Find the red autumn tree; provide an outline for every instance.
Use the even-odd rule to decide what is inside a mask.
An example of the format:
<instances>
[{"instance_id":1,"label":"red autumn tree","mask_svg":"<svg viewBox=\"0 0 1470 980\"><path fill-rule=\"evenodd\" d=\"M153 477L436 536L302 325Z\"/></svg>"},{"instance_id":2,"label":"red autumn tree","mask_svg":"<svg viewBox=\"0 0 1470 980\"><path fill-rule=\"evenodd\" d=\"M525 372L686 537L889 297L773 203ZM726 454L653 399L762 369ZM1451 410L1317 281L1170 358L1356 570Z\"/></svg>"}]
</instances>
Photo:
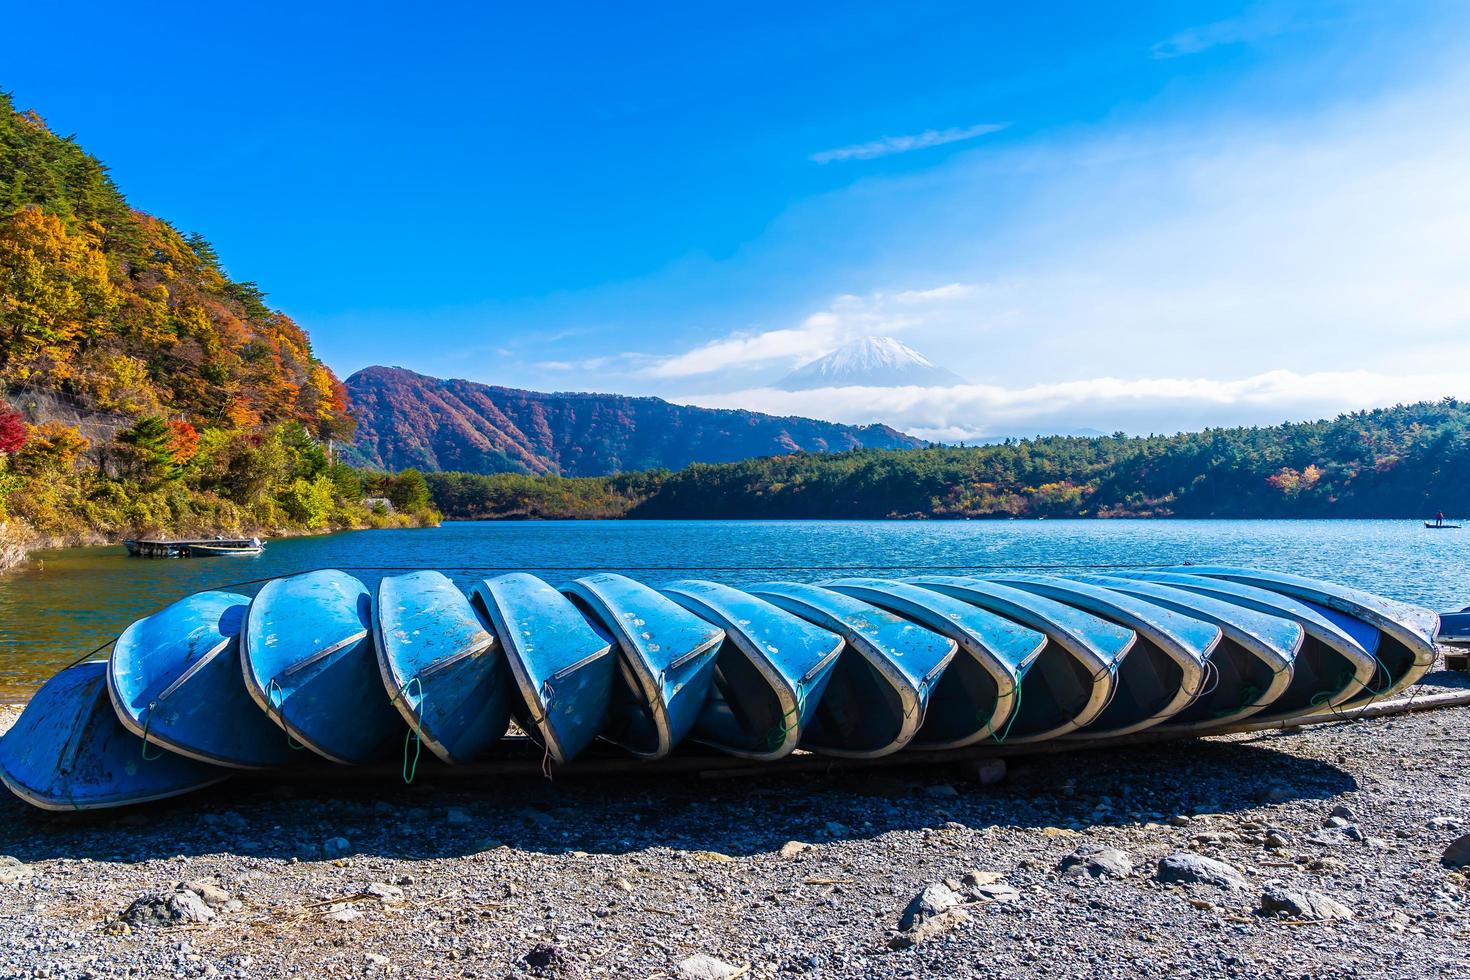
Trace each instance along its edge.
<instances>
[{"instance_id":1,"label":"red autumn tree","mask_svg":"<svg viewBox=\"0 0 1470 980\"><path fill-rule=\"evenodd\" d=\"M171 432L169 445L174 461L180 465L188 462L197 453L199 442L199 435L196 429L187 421L176 419L168 421L168 426Z\"/></svg>"},{"instance_id":2,"label":"red autumn tree","mask_svg":"<svg viewBox=\"0 0 1470 980\"><path fill-rule=\"evenodd\" d=\"M0 404L0 454L11 455L25 445L27 437L27 428L20 414Z\"/></svg>"}]
</instances>

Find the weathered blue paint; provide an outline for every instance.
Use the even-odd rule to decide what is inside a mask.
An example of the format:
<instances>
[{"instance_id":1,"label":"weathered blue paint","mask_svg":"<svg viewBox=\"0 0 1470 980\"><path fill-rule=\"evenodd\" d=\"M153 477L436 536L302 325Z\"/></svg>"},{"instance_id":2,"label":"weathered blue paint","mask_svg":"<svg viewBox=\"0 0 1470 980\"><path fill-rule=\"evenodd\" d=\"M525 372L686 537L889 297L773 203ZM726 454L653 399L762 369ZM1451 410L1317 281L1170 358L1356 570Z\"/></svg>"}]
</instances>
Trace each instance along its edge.
<instances>
[{"instance_id":1,"label":"weathered blue paint","mask_svg":"<svg viewBox=\"0 0 1470 980\"><path fill-rule=\"evenodd\" d=\"M916 748L959 748L990 738L1002 739L1016 707L1019 686L1047 643L1046 635L1015 623L978 606L915 585L874 578L853 577L827 582L826 587L889 610L956 641L960 651L941 675L933 691L925 720L912 742Z\"/></svg>"},{"instance_id":2,"label":"weathered blue paint","mask_svg":"<svg viewBox=\"0 0 1470 980\"><path fill-rule=\"evenodd\" d=\"M1264 719L1277 714L1293 714L1314 706L1329 710L1375 699L1374 690L1389 683L1387 677L1374 681L1380 667L1375 654L1380 642L1379 631L1362 621L1323 606L1280 593L1229 580L1169 572L1139 571L1120 573L1120 577L1135 578L1176 587L1298 622L1306 631L1306 641L1297 659L1293 684L1305 682L1309 687L1305 706L1288 694L1258 717Z\"/></svg>"},{"instance_id":3,"label":"weathered blue paint","mask_svg":"<svg viewBox=\"0 0 1470 980\"><path fill-rule=\"evenodd\" d=\"M701 619L652 588L621 575L605 573L578 578L562 590L585 608L617 641L620 683L615 686L605 737L640 757L662 758L689 733L701 712L715 674L716 656L725 635L722 629Z\"/></svg>"},{"instance_id":4,"label":"weathered blue paint","mask_svg":"<svg viewBox=\"0 0 1470 980\"><path fill-rule=\"evenodd\" d=\"M1439 627L1439 616L1434 611L1389 599L1350 587L1287 573L1218 566L1181 566L1170 571L1231 580L1317 603L1361 620L1376 627L1383 635L1377 655L1388 675L1389 683L1378 690L1378 696L1390 696L1416 682L1434 666L1437 655L1434 643Z\"/></svg>"},{"instance_id":5,"label":"weathered blue paint","mask_svg":"<svg viewBox=\"0 0 1470 980\"><path fill-rule=\"evenodd\" d=\"M129 626L117 640L107 670L109 694L122 724L135 734L172 752L215 764L243 768L265 768L289 764L297 754L290 751L281 732L253 701L242 680L239 635L250 600L244 595L213 591L193 594Z\"/></svg>"},{"instance_id":6,"label":"weathered blue paint","mask_svg":"<svg viewBox=\"0 0 1470 980\"><path fill-rule=\"evenodd\" d=\"M1137 639L1133 631L1045 597L1008 586L962 576L928 576L909 579L911 583L988 609L1047 635L1049 642L1028 680L1018 717L1009 734L1011 742L1037 741L1066 735L1091 723L1103 712L1116 690L1118 667Z\"/></svg>"},{"instance_id":7,"label":"weathered blue paint","mask_svg":"<svg viewBox=\"0 0 1470 980\"><path fill-rule=\"evenodd\" d=\"M911 741L923 723L934 686L958 649L955 641L850 595L806 583L773 582L748 586L746 591L842 637L847 643L812 722L804 736L802 747L827 754L863 758L879 757L898 751Z\"/></svg>"},{"instance_id":8,"label":"weathered blue paint","mask_svg":"<svg viewBox=\"0 0 1470 980\"><path fill-rule=\"evenodd\" d=\"M227 779L231 771L159 749L150 748L150 758L144 758L142 741L121 724L108 695L105 661L91 661L62 670L37 691L11 729L0 740L0 780L22 800L47 810L86 810L129 805L180 795Z\"/></svg>"},{"instance_id":9,"label":"weathered blue paint","mask_svg":"<svg viewBox=\"0 0 1470 980\"><path fill-rule=\"evenodd\" d=\"M1052 599L1113 621L1136 632L1141 640L1128 654L1119 670L1119 692L1107 709L1082 733L1091 738L1101 734L1125 735L1165 722L1189 707L1204 690L1207 661L1223 635L1216 625L1101 587L1054 576L1017 574L998 576L991 580Z\"/></svg>"},{"instance_id":10,"label":"weathered blue paint","mask_svg":"<svg viewBox=\"0 0 1470 980\"><path fill-rule=\"evenodd\" d=\"M727 637L717 656L716 676L709 698L690 737L731 754L758 759L776 759L796 749L823 695L844 644L843 639L748 593L720 584L697 580L686 580L670 584L661 591L683 607L723 629Z\"/></svg>"},{"instance_id":11,"label":"weathered blue paint","mask_svg":"<svg viewBox=\"0 0 1470 980\"><path fill-rule=\"evenodd\" d=\"M512 573L476 584L472 599L489 619L504 649L518 696L513 712L524 728L543 743L552 762L566 763L582 752L602 730L609 708L615 665L611 639L594 627L566 597L541 579L527 573Z\"/></svg>"},{"instance_id":12,"label":"weathered blue paint","mask_svg":"<svg viewBox=\"0 0 1470 980\"><path fill-rule=\"evenodd\" d=\"M250 604L243 636L242 665L247 688L258 705L292 738L323 757L343 764L363 764L386 760L405 735L404 723L390 702L379 674L371 625L371 599L364 585L355 578L338 570L323 570L271 581L264 586Z\"/></svg>"},{"instance_id":13,"label":"weathered blue paint","mask_svg":"<svg viewBox=\"0 0 1470 980\"><path fill-rule=\"evenodd\" d=\"M385 578L379 583L372 609L379 670L391 701L412 730L439 759L452 764L474 762L504 736L508 728L512 698L510 673L501 647L470 602L448 577L432 570Z\"/></svg>"},{"instance_id":14,"label":"weathered blue paint","mask_svg":"<svg viewBox=\"0 0 1470 980\"><path fill-rule=\"evenodd\" d=\"M1220 627L1227 638L1257 658L1269 673L1263 675L1264 684L1255 685L1255 692L1233 711L1212 720L1216 726L1260 713L1281 697L1292 681L1295 661L1306 634L1301 625L1284 617L1263 613L1210 597L1155 583L1104 575L1086 575L1077 579L1131 595L1187 615L1196 616ZM1205 723L1195 712L1187 716L1187 721Z\"/></svg>"}]
</instances>

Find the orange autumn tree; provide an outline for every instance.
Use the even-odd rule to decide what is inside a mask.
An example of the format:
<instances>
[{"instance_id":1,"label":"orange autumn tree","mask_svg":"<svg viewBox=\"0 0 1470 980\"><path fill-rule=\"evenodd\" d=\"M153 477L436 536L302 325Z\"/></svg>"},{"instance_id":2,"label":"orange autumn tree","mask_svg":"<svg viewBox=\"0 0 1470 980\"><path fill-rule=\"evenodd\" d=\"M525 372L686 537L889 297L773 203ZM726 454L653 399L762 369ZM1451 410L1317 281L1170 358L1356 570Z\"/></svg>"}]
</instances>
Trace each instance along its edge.
<instances>
[{"instance_id":1,"label":"orange autumn tree","mask_svg":"<svg viewBox=\"0 0 1470 980\"><path fill-rule=\"evenodd\" d=\"M65 378L76 351L94 341L109 325L110 317L121 301L109 278L108 263L96 235L86 228L70 234L61 219L28 205L0 222L0 378L10 381L28 379L40 366L49 370L53 377Z\"/></svg>"}]
</instances>

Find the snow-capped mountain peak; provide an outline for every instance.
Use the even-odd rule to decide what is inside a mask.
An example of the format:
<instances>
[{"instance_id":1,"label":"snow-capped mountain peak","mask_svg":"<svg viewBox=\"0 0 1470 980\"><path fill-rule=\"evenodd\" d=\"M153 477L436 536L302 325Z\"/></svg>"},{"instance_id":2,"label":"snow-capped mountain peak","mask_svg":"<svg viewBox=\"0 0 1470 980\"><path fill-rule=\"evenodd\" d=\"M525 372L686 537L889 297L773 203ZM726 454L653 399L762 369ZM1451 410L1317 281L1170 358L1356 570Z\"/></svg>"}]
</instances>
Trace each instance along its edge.
<instances>
[{"instance_id":1,"label":"snow-capped mountain peak","mask_svg":"<svg viewBox=\"0 0 1470 980\"><path fill-rule=\"evenodd\" d=\"M828 387L860 386L879 387L918 386L931 387L964 384L964 380L957 375L939 366L927 357L892 337L870 336L849 343L797 369L776 383L775 388L792 391Z\"/></svg>"}]
</instances>

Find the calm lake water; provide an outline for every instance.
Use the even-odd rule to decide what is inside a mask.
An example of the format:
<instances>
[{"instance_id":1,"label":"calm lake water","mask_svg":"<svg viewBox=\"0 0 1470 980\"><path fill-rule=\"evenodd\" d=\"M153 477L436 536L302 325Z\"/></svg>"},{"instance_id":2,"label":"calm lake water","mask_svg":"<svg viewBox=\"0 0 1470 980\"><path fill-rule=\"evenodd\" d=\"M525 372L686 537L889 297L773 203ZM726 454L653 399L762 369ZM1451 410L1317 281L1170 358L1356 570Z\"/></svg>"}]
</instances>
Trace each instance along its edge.
<instances>
[{"instance_id":1,"label":"calm lake water","mask_svg":"<svg viewBox=\"0 0 1470 980\"><path fill-rule=\"evenodd\" d=\"M154 560L128 558L121 547L46 552L37 567L0 576L0 699L24 696L54 671L106 642L133 621L190 592L325 567L348 569L370 586L396 569L438 568L463 585L504 570L532 571L555 583L595 570L619 570L652 584L699 576L737 584L778 578L816 580L846 573L897 575L942 570L1041 568L1072 569L1193 562L1242 564L1326 577L1441 610L1470 604L1470 531L1430 531L1413 521L1048 521L888 522L453 522L436 529L368 531L272 541L261 557ZM260 587L253 582L234 589L250 596Z\"/></svg>"}]
</instances>

